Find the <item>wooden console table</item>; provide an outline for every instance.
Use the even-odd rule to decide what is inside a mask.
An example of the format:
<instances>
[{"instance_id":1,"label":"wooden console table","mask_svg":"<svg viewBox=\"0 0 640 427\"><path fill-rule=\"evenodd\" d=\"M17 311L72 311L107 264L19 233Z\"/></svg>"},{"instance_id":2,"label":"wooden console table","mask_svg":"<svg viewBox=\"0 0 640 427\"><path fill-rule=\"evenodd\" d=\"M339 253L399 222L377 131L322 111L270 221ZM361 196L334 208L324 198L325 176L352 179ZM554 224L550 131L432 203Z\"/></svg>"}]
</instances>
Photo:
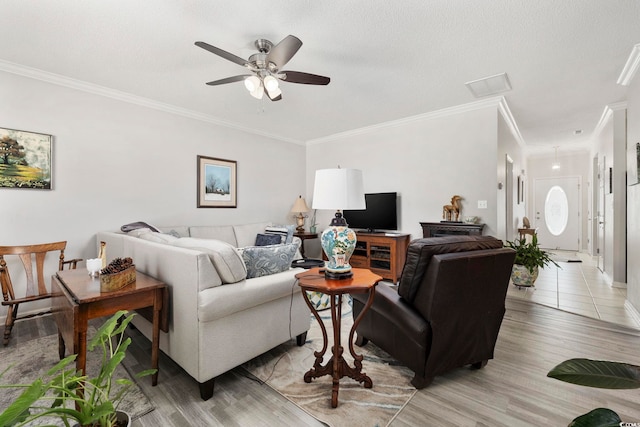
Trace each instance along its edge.
<instances>
[{"instance_id":1,"label":"wooden console table","mask_svg":"<svg viewBox=\"0 0 640 427\"><path fill-rule=\"evenodd\" d=\"M65 352L65 343L77 354L76 368L86 374L86 356L88 320L112 315L121 310L135 310L149 307L153 307L153 331L151 364L156 373L152 375L152 385L156 386L158 377L159 335L160 330L167 332L167 311L164 307L167 296L167 288L164 283L142 273L136 271L136 281L119 290L112 292L100 293L100 279L91 277L86 269L78 269L58 272L52 276L52 312L58 329L59 341L59 353L60 359L64 358Z\"/></svg>"},{"instance_id":2,"label":"wooden console table","mask_svg":"<svg viewBox=\"0 0 640 427\"><path fill-rule=\"evenodd\" d=\"M355 331L363 316L372 304L375 293L375 286L383 278L367 269L352 268L353 278L340 280L325 279L324 270L320 268L314 268L296 275L299 285L303 290L302 294L307 304L319 323L323 334L323 346L321 351L313 352L316 358L313 367L304 374L304 381L309 384L312 379L331 374L333 380L331 405L334 409L338 406L339 379L347 376L361 383L364 382L364 388L372 388L373 384L371 378L362 372L362 364L363 356L355 353L353 345L353 338ZM365 307L354 322L349 335L349 350L354 360L354 367L349 366L343 356L343 348L341 344L341 325L342 295L350 293L368 293L369 296ZM330 296L333 333L333 342L332 355L325 365L322 365L323 357L328 347L328 338L325 326L320 316L304 291L319 292Z\"/></svg>"},{"instance_id":3,"label":"wooden console table","mask_svg":"<svg viewBox=\"0 0 640 427\"><path fill-rule=\"evenodd\" d=\"M432 237L438 237L448 235L481 235L485 224L474 224L459 222L420 222L423 232L423 238Z\"/></svg>"}]
</instances>

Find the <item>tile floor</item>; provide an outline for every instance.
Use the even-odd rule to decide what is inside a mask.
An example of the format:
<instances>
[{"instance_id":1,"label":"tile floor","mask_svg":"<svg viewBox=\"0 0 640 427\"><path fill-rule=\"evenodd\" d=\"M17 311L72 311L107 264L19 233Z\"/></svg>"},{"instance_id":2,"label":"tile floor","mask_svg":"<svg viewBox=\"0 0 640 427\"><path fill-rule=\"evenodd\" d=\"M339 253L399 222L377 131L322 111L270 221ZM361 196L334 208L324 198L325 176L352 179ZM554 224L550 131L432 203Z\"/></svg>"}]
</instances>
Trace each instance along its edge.
<instances>
[{"instance_id":1,"label":"tile floor","mask_svg":"<svg viewBox=\"0 0 640 427\"><path fill-rule=\"evenodd\" d=\"M640 329L640 321L633 312L625 307L626 289L616 288L609 286L604 279L594 260L586 254L560 251L553 251L553 258L557 261L561 268L550 265L540 271L535 287L529 288L519 288L510 284L508 292L508 296L524 299L563 310L615 323ZM567 262L570 260L580 260L583 262Z\"/></svg>"}]
</instances>

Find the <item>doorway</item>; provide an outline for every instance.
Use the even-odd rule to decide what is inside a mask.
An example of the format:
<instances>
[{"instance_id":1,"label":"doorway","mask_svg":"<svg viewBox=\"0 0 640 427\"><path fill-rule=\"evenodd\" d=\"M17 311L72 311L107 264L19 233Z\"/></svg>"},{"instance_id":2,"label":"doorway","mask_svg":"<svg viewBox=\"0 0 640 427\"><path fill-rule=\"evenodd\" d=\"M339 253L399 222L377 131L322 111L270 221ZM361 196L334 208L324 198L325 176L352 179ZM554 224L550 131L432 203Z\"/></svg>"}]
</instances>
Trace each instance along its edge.
<instances>
[{"instance_id":1,"label":"doorway","mask_svg":"<svg viewBox=\"0 0 640 427\"><path fill-rule=\"evenodd\" d=\"M542 248L579 251L581 230L580 215L581 198L580 187L581 177L554 177L552 178L535 178L534 183L534 205L535 219L534 226L537 230L538 242Z\"/></svg>"}]
</instances>

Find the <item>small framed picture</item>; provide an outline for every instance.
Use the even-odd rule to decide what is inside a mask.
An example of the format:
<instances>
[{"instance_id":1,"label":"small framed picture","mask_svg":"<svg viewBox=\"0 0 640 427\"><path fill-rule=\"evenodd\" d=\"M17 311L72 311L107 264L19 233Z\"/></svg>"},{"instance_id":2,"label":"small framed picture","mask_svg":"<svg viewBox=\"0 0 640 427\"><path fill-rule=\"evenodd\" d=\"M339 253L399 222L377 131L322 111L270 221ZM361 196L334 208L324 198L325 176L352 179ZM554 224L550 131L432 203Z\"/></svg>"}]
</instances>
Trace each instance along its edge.
<instances>
[{"instance_id":1,"label":"small framed picture","mask_svg":"<svg viewBox=\"0 0 640 427\"><path fill-rule=\"evenodd\" d=\"M52 186L52 135L4 128L0 128L0 188L37 189L51 190Z\"/></svg>"},{"instance_id":2,"label":"small framed picture","mask_svg":"<svg viewBox=\"0 0 640 427\"><path fill-rule=\"evenodd\" d=\"M237 208L237 162L235 161L197 155L197 208Z\"/></svg>"}]
</instances>

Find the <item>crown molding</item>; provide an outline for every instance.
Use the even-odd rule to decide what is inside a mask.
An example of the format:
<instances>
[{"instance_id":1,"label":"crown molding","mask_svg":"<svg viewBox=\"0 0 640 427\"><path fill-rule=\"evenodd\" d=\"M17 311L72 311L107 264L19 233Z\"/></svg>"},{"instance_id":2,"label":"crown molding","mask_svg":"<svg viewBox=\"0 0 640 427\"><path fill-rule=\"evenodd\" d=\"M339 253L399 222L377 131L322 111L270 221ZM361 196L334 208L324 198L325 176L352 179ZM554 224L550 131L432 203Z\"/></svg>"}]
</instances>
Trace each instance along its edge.
<instances>
[{"instance_id":1,"label":"crown molding","mask_svg":"<svg viewBox=\"0 0 640 427\"><path fill-rule=\"evenodd\" d=\"M507 103L506 98L500 97L498 104L498 109L501 114L506 122L507 126L511 130L512 134L522 149L526 148L526 144L520 132L516 122L513 116Z\"/></svg>"},{"instance_id":2,"label":"crown molding","mask_svg":"<svg viewBox=\"0 0 640 427\"><path fill-rule=\"evenodd\" d=\"M623 86L628 86L633 79L636 73L640 67L640 44L636 44L633 48L625 65L616 83Z\"/></svg>"},{"instance_id":3,"label":"crown molding","mask_svg":"<svg viewBox=\"0 0 640 427\"><path fill-rule=\"evenodd\" d=\"M456 106L446 108L401 119L382 123L335 134L325 137L316 139L308 140L306 144L311 145L329 142L367 133L386 128L404 125L419 120L431 120L482 109L489 107L496 107L503 117L517 142L520 146L524 147L525 143L504 96L499 96Z\"/></svg>"},{"instance_id":4,"label":"crown molding","mask_svg":"<svg viewBox=\"0 0 640 427\"><path fill-rule=\"evenodd\" d=\"M253 129L220 119L216 117L138 96L106 87L94 84L14 63L2 60L0 60L0 70L25 77L34 79L57 85L62 86L137 105L217 125L242 131L248 133L295 144L303 144L303 141L292 139Z\"/></svg>"},{"instance_id":5,"label":"crown molding","mask_svg":"<svg viewBox=\"0 0 640 427\"><path fill-rule=\"evenodd\" d=\"M616 111L623 110L627 108L627 101L615 103L605 106L600 118L591 135L591 139L596 138L603 130L612 115Z\"/></svg>"},{"instance_id":6,"label":"crown molding","mask_svg":"<svg viewBox=\"0 0 640 427\"><path fill-rule=\"evenodd\" d=\"M308 140L306 145L312 145L334 141L355 136L369 133L383 129L405 125L416 121L436 119L495 106L497 107L504 98L502 97L494 97L488 99L455 106L391 121L381 123L356 129L338 133L320 138Z\"/></svg>"}]
</instances>

